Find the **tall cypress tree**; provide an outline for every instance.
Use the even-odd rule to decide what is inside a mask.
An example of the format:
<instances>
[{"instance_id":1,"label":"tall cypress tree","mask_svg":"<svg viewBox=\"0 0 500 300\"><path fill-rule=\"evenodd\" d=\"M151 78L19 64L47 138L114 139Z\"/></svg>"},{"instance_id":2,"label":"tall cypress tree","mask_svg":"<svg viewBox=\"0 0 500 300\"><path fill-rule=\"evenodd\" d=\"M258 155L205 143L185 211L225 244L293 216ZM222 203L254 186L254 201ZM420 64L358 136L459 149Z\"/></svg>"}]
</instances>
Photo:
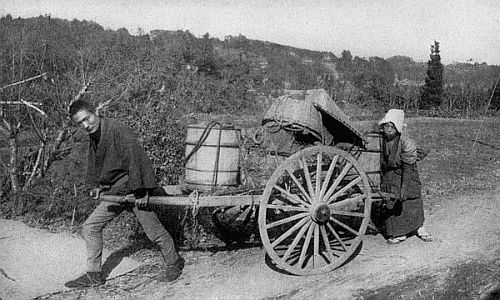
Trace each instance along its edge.
<instances>
[{"instance_id":1,"label":"tall cypress tree","mask_svg":"<svg viewBox=\"0 0 500 300\"><path fill-rule=\"evenodd\" d=\"M421 91L419 107L421 109L426 109L437 108L441 105L442 101L443 85L443 65L441 64L441 60L439 46L439 42L434 41L434 45L431 45L431 49L430 60L428 61L427 76L425 80L425 83Z\"/></svg>"}]
</instances>

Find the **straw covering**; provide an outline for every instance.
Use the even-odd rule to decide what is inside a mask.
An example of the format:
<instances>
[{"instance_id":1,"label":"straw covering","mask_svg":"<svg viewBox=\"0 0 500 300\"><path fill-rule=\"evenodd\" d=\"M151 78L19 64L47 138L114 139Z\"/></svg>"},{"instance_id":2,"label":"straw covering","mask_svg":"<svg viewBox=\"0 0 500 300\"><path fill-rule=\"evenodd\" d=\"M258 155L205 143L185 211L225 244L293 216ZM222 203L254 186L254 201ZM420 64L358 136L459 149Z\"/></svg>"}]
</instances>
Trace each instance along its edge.
<instances>
[{"instance_id":1,"label":"straw covering","mask_svg":"<svg viewBox=\"0 0 500 300\"><path fill-rule=\"evenodd\" d=\"M287 130L296 131L305 131L320 140L323 127L320 113L317 111L312 103L292 98L290 95L285 95L278 98L270 107L267 111L263 119L262 124L271 127L279 126Z\"/></svg>"},{"instance_id":2,"label":"straw covering","mask_svg":"<svg viewBox=\"0 0 500 300\"><path fill-rule=\"evenodd\" d=\"M263 120L263 125L278 125L291 130L297 130L302 129L307 131L315 136L325 144L332 145L341 142L345 142L364 147L365 141L362 134L348 122L349 117L339 108L324 89L313 89L311 90L287 90L285 95L277 99L271 106L266 113Z\"/></svg>"}]
</instances>

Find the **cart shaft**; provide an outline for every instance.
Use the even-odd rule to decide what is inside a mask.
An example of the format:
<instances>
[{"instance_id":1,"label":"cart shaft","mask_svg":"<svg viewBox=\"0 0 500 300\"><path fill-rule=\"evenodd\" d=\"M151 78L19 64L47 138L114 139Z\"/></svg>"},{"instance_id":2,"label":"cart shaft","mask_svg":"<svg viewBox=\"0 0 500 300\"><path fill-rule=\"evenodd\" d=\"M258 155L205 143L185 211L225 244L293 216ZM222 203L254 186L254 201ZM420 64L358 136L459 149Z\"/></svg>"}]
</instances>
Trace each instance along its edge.
<instances>
[{"instance_id":1,"label":"cart shaft","mask_svg":"<svg viewBox=\"0 0 500 300\"><path fill-rule=\"evenodd\" d=\"M201 196L197 197L193 196L152 196L148 199L150 204L164 205L185 206L214 207L240 206L251 205L259 205L261 195L224 195L222 196ZM101 195L98 200L122 203L135 203L135 198L122 196L110 195Z\"/></svg>"},{"instance_id":2,"label":"cart shaft","mask_svg":"<svg viewBox=\"0 0 500 300\"><path fill-rule=\"evenodd\" d=\"M259 205L261 195L239 195L201 196L197 197L193 196L179 196L176 195L172 196L152 196L148 199L150 204L161 205L186 206L213 207L243 206L250 205ZM98 200L121 203L135 203L135 198L131 197L112 195L101 195ZM385 198L394 198L394 195L387 193L371 193L371 201L373 202L382 200Z\"/></svg>"}]
</instances>

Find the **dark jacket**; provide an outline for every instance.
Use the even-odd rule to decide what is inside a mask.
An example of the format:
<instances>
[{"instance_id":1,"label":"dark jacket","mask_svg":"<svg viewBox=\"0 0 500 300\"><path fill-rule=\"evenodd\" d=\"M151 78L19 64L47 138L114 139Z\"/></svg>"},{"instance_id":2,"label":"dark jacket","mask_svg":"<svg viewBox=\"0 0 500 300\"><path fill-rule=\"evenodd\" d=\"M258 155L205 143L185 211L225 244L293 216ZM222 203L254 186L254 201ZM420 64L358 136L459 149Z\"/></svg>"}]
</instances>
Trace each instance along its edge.
<instances>
[{"instance_id":1,"label":"dark jacket","mask_svg":"<svg viewBox=\"0 0 500 300\"><path fill-rule=\"evenodd\" d=\"M417 165L417 152L415 144L406 136L397 135L390 143L383 139L382 145L381 170L381 191L392 193L398 198L404 200L417 198L421 196L421 183L419 179L419 175Z\"/></svg>"},{"instance_id":2,"label":"dark jacket","mask_svg":"<svg viewBox=\"0 0 500 300\"><path fill-rule=\"evenodd\" d=\"M88 160L87 181L91 186L96 187L103 185L107 185L112 186L127 175L128 178L123 185L120 194L129 194L142 190L154 189L156 186L156 181L153 166L143 147L130 129L126 126L118 121L106 118L101 118L101 135L98 144L92 139L90 139Z\"/></svg>"}]
</instances>

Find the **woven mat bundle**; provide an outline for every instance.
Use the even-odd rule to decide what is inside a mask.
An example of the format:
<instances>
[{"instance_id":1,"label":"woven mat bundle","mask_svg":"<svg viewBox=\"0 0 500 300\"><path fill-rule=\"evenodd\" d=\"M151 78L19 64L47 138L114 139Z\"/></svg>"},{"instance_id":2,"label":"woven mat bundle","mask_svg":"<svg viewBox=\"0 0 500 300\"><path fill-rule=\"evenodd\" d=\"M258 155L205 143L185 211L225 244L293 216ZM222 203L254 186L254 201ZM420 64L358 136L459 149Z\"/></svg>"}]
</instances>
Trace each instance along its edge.
<instances>
[{"instance_id":1,"label":"woven mat bundle","mask_svg":"<svg viewBox=\"0 0 500 300\"><path fill-rule=\"evenodd\" d=\"M313 89L311 90L287 90L285 94L277 99L270 107L267 111L263 119L262 124L271 129L277 127L292 131L297 131L303 134L309 134L313 136L324 144L331 145L340 142L346 142L361 146L365 144L363 136L357 129L350 124L349 118L335 103L324 89Z\"/></svg>"},{"instance_id":2,"label":"woven mat bundle","mask_svg":"<svg viewBox=\"0 0 500 300\"><path fill-rule=\"evenodd\" d=\"M267 111L263 119L262 124L271 129L274 128L283 128L287 130L305 132L314 136L320 141L323 128L323 126L320 113L316 109L312 103L306 102L301 100L295 99L287 95L285 95L278 98L270 107Z\"/></svg>"}]
</instances>

